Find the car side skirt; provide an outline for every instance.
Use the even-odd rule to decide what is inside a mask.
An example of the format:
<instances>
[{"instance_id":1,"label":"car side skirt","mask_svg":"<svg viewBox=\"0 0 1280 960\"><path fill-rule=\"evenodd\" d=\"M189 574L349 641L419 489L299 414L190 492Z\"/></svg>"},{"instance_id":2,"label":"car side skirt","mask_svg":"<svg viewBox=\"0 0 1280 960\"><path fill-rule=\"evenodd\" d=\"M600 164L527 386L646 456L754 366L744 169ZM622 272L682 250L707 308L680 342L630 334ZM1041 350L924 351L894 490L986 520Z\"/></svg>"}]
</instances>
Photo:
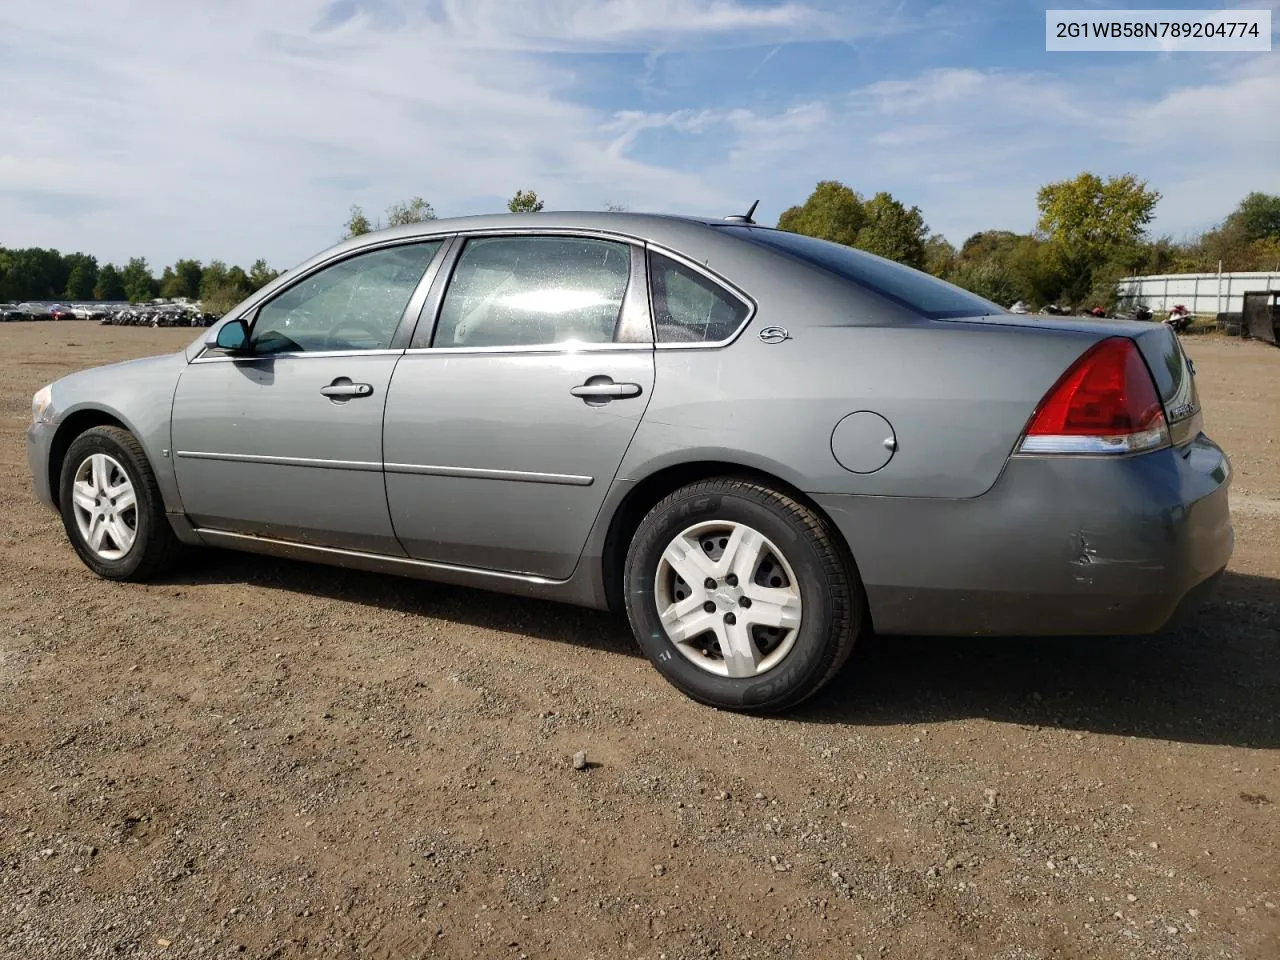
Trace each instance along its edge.
<instances>
[{"instance_id":1,"label":"car side skirt","mask_svg":"<svg viewBox=\"0 0 1280 960\"><path fill-rule=\"evenodd\" d=\"M580 575L564 580L555 580L533 575L448 564L302 543L208 528L191 528L204 545L287 559L293 559L370 572L487 590L519 596L564 602L587 607L605 608L605 600L597 582Z\"/></svg>"}]
</instances>

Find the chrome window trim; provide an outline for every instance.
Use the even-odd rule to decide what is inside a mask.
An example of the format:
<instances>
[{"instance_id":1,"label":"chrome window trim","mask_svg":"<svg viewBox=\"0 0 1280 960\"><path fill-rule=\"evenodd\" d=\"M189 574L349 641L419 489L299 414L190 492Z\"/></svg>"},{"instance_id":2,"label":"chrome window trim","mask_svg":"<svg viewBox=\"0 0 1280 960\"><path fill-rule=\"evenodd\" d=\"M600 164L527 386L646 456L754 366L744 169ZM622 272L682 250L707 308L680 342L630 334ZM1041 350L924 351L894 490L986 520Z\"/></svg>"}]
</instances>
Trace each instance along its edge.
<instances>
[{"instance_id":1,"label":"chrome window trim","mask_svg":"<svg viewBox=\"0 0 1280 960\"><path fill-rule=\"evenodd\" d=\"M266 354L227 355L219 353L212 355L207 355L209 348L189 362L193 364L230 362L261 362L282 359L311 359L383 356L398 356L407 352L402 348L383 348L371 350L354 350L303 352L285 352Z\"/></svg>"},{"instance_id":2,"label":"chrome window trim","mask_svg":"<svg viewBox=\"0 0 1280 960\"><path fill-rule=\"evenodd\" d=\"M707 341L664 343L658 341L656 315L652 305L652 281L648 278L647 288L650 304L650 314L654 337L653 348L657 350L721 349L736 341L754 318L758 310L755 300L739 287L709 268L676 251L661 245L645 241L645 248L675 261L701 275L748 308L743 320L730 336L718 341Z\"/></svg>"},{"instance_id":3,"label":"chrome window trim","mask_svg":"<svg viewBox=\"0 0 1280 960\"><path fill-rule=\"evenodd\" d=\"M564 355L580 353L598 353L652 351L655 345L649 343L618 343L582 344L570 347L567 341L556 344L521 346L451 347L426 347L410 348L403 352L407 355L425 355L436 354L440 355L537 354L551 354Z\"/></svg>"}]
</instances>

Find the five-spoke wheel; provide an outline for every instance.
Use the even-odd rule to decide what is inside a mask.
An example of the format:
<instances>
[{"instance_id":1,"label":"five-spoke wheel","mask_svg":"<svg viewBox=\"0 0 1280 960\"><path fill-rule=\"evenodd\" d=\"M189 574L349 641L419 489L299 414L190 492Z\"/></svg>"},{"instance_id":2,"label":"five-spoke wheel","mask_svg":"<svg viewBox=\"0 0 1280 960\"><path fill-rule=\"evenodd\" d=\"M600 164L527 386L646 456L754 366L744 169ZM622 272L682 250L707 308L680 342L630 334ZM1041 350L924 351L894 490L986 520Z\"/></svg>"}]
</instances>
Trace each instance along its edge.
<instances>
[{"instance_id":1,"label":"five-spoke wheel","mask_svg":"<svg viewBox=\"0 0 1280 960\"><path fill-rule=\"evenodd\" d=\"M677 649L699 667L720 676L747 678L766 672L780 663L790 652L801 624L802 601L793 569L781 551L757 530L741 523L710 521L696 524L679 533L664 550L657 569L654 592L662 625Z\"/></svg>"},{"instance_id":2,"label":"five-spoke wheel","mask_svg":"<svg viewBox=\"0 0 1280 960\"><path fill-rule=\"evenodd\" d=\"M862 621L863 598L851 558L820 515L791 496L749 480L713 479L679 489L657 504L641 522L628 551L624 578L627 611L639 644L658 669L675 685L699 701L731 709L776 710L790 706L817 691L846 661Z\"/></svg>"},{"instance_id":3,"label":"five-spoke wheel","mask_svg":"<svg viewBox=\"0 0 1280 960\"><path fill-rule=\"evenodd\" d=\"M100 426L89 429L74 439L66 451L60 476L59 500L64 526L73 546L85 564L98 575L113 580L144 580L171 566L180 545L165 515L161 494L154 473L139 441L129 432L116 426Z\"/></svg>"},{"instance_id":4,"label":"five-spoke wheel","mask_svg":"<svg viewBox=\"0 0 1280 960\"><path fill-rule=\"evenodd\" d=\"M117 460L105 453L93 453L84 459L75 471L72 492L72 504L78 529L91 550L103 560L117 561L123 558L133 546L137 535L137 497L128 474Z\"/></svg>"}]
</instances>

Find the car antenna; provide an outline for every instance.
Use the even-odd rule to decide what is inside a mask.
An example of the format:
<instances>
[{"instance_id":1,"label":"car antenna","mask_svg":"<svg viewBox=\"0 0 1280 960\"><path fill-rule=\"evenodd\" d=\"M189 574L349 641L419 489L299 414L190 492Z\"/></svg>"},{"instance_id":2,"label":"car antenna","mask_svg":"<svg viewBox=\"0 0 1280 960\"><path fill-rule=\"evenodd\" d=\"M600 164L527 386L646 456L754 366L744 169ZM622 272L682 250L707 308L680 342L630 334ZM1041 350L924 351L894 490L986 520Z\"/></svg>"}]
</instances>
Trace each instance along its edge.
<instances>
[{"instance_id":1,"label":"car antenna","mask_svg":"<svg viewBox=\"0 0 1280 960\"><path fill-rule=\"evenodd\" d=\"M734 215L726 217L725 220L735 222L740 222L748 224L755 224L753 215L759 204L758 198L750 207L745 215Z\"/></svg>"}]
</instances>

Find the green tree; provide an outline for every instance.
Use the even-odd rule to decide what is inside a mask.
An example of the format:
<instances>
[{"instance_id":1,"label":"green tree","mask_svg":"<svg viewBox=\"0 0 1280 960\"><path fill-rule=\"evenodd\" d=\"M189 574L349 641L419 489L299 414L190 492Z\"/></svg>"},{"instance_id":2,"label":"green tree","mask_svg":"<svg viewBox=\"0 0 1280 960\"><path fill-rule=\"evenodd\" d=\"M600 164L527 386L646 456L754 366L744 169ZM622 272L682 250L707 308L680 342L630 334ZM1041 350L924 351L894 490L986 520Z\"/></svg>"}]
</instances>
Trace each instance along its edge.
<instances>
[{"instance_id":1,"label":"green tree","mask_svg":"<svg viewBox=\"0 0 1280 960\"><path fill-rule=\"evenodd\" d=\"M227 275L228 271L225 262L218 260L213 260L203 268L199 286L199 295L202 301L207 299L217 291L222 290L228 286Z\"/></svg>"},{"instance_id":2,"label":"green tree","mask_svg":"<svg viewBox=\"0 0 1280 960\"><path fill-rule=\"evenodd\" d=\"M856 247L859 233L868 220L862 200L855 191L836 180L819 181L803 205L790 207L782 213L777 224L779 229Z\"/></svg>"},{"instance_id":3,"label":"green tree","mask_svg":"<svg viewBox=\"0 0 1280 960\"><path fill-rule=\"evenodd\" d=\"M1100 293L1120 275L1116 266L1117 258L1126 251L1142 244L1160 194L1148 188L1147 183L1129 174L1104 180L1089 171L1073 179L1049 184L1041 188L1037 196L1038 228L1051 245L1045 256L1061 280L1061 296L1070 303L1096 302L1106 298Z\"/></svg>"},{"instance_id":4,"label":"green tree","mask_svg":"<svg viewBox=\"0 0 1280 960\"><path fill-rule=\"evenodd\" d=\"M958 252L942 234L933 234L924 243L924 270L937 277L945 278L949 276L954 267Z\"/></svg>"},{"instance_id":5,"label":"green tree","mask_svg":"<svg viewBox=\"0 0 1280 960\"><path fill-rule=\"evenodd\" d=\"M63 297L68 283L70 270L62 255L55 249L28 248L5 250L0 258L0 297L10 300L48 300Z\"/></svg>"},{"instance_id":6,"label":"green tree","mask_svg":"<svg viewBox=\"0 0 1280 960\"><path fill-rule=\"evenodd\" d=\"M89 300L93 298L98 276L98 266L96 258L82 253L75 253L65 256L64 260L69 270L64 294L69 300Z\"/></svg>"},{"instance_id":7,"label":"green tree","mask_svg":"<svg viewBox=\"0 0 1280 960\"><path fill-rule=\"evenodd\" d=\"M223 315L247 296L254 289L248 276L240 266L227 267L224 261L213 260L203 270L200 286L200 297L202 308L208 312L219 316Z\"/></svg>"},{"instance_id":8,"label":"green tree","mask_svg":"<svg viewBox=\"0 0 1280 960\"><path fill-rule=\"evenodd\" d=\"M1093 173L1085 172L1073 179L1049 184L1040 189L1037 196L1039 214L1038 229L1072 256L1094 264L1099 263L1118 247L1128 246L1141 242L1161 195L1130 174L1103 180Z\"/></svg>"},{"instance_id":9,"label":"green tree","mask_svg":"<svg viewBox=\"0 0 1280 960\"><path fill-rule=\"evenodd\" d=\"M192 259L178 259L173 266L173 273L182 280L183 293L177 295L192 298L199 298L203 269L200 261Z\"/></svg>"},{"instance_id":10,"label":"green tree","mask_svg":"<svg viewBox=\"0 0 1280 960\"><path fill-rule=\"evenodd\" d=\"M1021 239L1021 235L1005 230L989 230L976 233L965 240L958 255L966 261L979 261L994 257L1007 256Z\"/></svg>"},{"instance_id":11,"label":"green tree","mask_svg":"<svg viewBox=\"0 0 1280 960\"><path fill-rule=\"evenodd\" d=\"M93 292L95 300L104 301L119 301L127 299L127 296L123 281L119 272L113 264L108 263L99 268L96 286Z\"/></svg>"},{"instance_id":12,"label":"green tree","mask_svg":"<svg viewBox=\"0 0 1280 960\"><path fill-rule=\"evenodd\" d=\"M386 210L387 225L391 227L435 220L437 216L431 204L420 197L413 197L406 203L399 203L393 204Z\"/></svg>"},{"instance_id":13,"label":"green tree","mask_svg":"<svg viewBox=\"0 0 1280 960\"><path fill-rule=\"evenodd\" d=\"M350 209L349 217L344 226L344 231L343 239L349 239L370 233L374 228L359 205L353 204Z\"/></svg>"},{"instance_id":14,"label":"green tree","mask_svg":"<svg viewBox=\"0 0 1280 960\"><path fill-rule=\"evenodd\" d=\"M153 299L157 292L157 284L155 279L152 275L146 258L140 257L134 257L129 260L121 273L121 277L127 298L132 302L144 302Z\"/></svg>"},{"instance_id":15,"label":"green tree","mask_svg":"<svg viewBox=\"0 0 1280 960\"><path fill-rule=\"evenodd\" d=\"M880 191L863 205L866 221L857 235L856 247L916 268L922 268L925 263L925 240L929 232L918 207L907 208L888 193Z\"/></svg>"},{"instance_id":16,"label":"green tree","mask_svg":"<svg viewBox=\"0 0 1280 960\"><path fill-rule=\"evenodd\" d=\"M241 297L246 296L251 293L253 288L245 271L237 265L230 268L227 272L227 281L228 285L241 294Z\"/></svg>"},{"instance_id":17,"label":"green tree","mask_svg":"<svg viewBox=\"0 0 1280 960\"><path fill-rule=\"evenodd\" d=\"M949 279L959 285L1006 305L1021 299L1037 307L1060 300L1062 294L1063 280L1048 244L1034 237L1003 230L988 230L971 235L962 246Z\"/></svg>"},{"instance_id":18,"label":"green tree","mask_svg":"<svg viewBox=\"0 0 1280 960\"><path fill-rule=\"evenodd\" d=\"M166 265L159 280L159 296L168 299L190 296L185 284L185 279L176 273L173 267Z\"/></svg>"},{"instance_id":19,"label":"green tree","mask_svg":"<svg viewBox=\"0 0 1280 960\"><path fill-rule=\"evenodd\" d=\"M918 207L908 208L887 192L881 192L864 201L860 195L838 180L819 181L804 204L786 209L777 221L780 229L859 248L918 268L925 266L928 231Z\"/></svg>"},{"instance_id":20,"label":"green tree","mask_svg":"<svg viewBox=\"0 0 1280 960\"><path fill-rule=\"evenodd\" d=\"M518 189L509 201L507 206L510 213L537 213L542 211L545 203L539 199L535 191L531 190L527 191Z\"/></svg>"},{"instance_id":21,"label":"green tree","mask_svg":"<svg viewBox=\"0 0 1280 960\"><path fill-rule=\"evenodd\" d=\"M1247 241L1252 242L1269 238L1280 238L1280 195L1272 195L1259 192L1251 192L1241 201L1236 210L1225 219L1224 228L1237 228Z\"/></svg>"},{"instance_id":22,"label":"green tree","mask_svg":"<svg viewBox=\"0 0 1280 960\"><path fill-rule=\"evenodd\" d=\"M958 266L949 279L954 283L993 302L1009 306L1018 298L1018 286L1007 267L995 258L973 262L963 262Z\"/></svg>"},{"instance_id":23,"label":"green tree","mask_svg":"<svg viewBox=\"0 0 1280 960\"><path fill-rule=\"evenodd\" d=\"M253 291L260 289L278 277L280 272L270 268L264 259L259 258L252 265L248 274L249 283Z\"/></svg>"}]
</instances>

